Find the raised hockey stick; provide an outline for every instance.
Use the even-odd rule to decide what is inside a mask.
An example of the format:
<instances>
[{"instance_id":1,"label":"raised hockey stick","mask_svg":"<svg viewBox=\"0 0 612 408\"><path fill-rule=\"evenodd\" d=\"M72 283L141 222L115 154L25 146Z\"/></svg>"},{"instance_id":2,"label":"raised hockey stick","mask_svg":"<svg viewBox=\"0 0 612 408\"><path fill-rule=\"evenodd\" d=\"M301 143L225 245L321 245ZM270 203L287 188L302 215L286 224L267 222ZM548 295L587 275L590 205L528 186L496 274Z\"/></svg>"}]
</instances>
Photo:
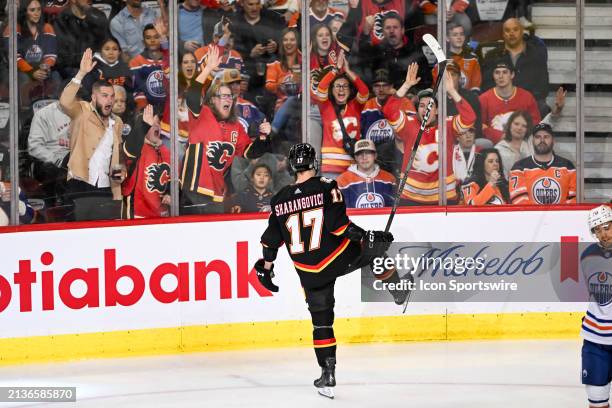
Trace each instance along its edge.
<instances>
[{"instance_id":1,"label":"raised hockey stick","mask_svg":"<svg viewBox=\"0 0 612 408\"><path fill-rule=\"evenodd\" d=\"M418 133L412 148L410 156L402 178L399 185L394 198L394 203L385 228L385 232L389 232L392 223L395 216L402 192L407 181L409 171L412 166L421 139L429 119L434 103L434 98L430 98L429 102ZM432 51L436 58L439 67L438 74L433 90L433 95L436 95L440 84L442 80L446 66L446 57L443 50L435 38L430 34L425 34L422 39ZM409 292L404 303L402 313L405 313L407 308L410 296ZM414 283L414 279L410 273L409 279Z\"/></svg>"},{"instance_id":2,"label":"raised hockey stick","mask_svg":"<svg viewBox=\"0 0 612 408\"><path fill-rule=\"evenodd\" d=\"M410 157L399 185L394 198L394 203L384 231L389 232L392 223L397 210L401 195L407 181L409 171L413 163L421 139L429 119L434 102L434 98L430 98L429 102L418 133L411 151ZM435 38L430 34L424 34L423 40L435 55L439 66L438 75L433 90L434 97L435 96L443 77L446 66L446 57L444 52Z\"/></svg>"}]
</instances>

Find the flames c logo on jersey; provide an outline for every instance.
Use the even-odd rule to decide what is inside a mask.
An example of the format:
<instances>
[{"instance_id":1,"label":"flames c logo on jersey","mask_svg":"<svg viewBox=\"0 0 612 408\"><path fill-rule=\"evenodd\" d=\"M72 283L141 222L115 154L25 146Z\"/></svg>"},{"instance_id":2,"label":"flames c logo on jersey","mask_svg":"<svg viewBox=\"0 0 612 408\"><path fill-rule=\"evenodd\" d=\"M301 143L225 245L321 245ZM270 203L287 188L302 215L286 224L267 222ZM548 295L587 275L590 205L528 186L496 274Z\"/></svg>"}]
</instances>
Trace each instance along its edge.
<instances>
[{"instance_id":1,"label":"flames c logo on jersey","mask_svg":"<svg viewBox=\"0 0 612 408\"><path fill-rule=\"evenodd\" d=\"M207 156L209 164L212 168L218 171L223 171L225 167L226 162L232 158L235 152L235 148L233 144L225 142L214 141L208 143Z\"/></svg>"},{"instance_id":2,"label":"flames c logo on jersey","mask_svg":"<svg viewBox=\"0 0 612 408\"><path fill-rule=\"evenodd\" d=\"M559 183L554 178L548 177L543 177L533 182L532 189L532 194L534 201L540 204L559 204L561 196L561 187Z\"/></svg>"},{"instance_id":3,"label":"flames c logo on jersey","mask_svg":"<svg viewBox=\"0 0 612 408\"><path fill-rule=\"evenodd\" d=\"M157 192L161 194L166 192L168 183L170 179L170 168L168 163L162 162L164 163L154 163L146 167L145 171L146 177L146 187L149 192Z\"/></svg>"},{"instance_id":4,"label":"flames c logo on jersey","mask_svg":"<svg viewBox=\"0 0 612 408\"><path fill-rule=\"evenodd\" d=\"M594 299L600 306L606 306L612 303L612 274L603 271L601 272L596 272L589 276L588 281L588 289L590 294Z\"/></svg>"}]
</instances>

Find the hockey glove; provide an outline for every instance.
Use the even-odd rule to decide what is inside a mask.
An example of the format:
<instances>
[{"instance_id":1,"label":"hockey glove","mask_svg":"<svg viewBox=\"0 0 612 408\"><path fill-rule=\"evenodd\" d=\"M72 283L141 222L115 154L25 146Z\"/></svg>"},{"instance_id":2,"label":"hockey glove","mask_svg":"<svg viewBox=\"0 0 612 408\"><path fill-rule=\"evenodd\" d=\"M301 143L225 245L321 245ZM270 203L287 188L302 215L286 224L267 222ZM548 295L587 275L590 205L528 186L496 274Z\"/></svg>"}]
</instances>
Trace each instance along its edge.
<instances>
[{"instance_id":1,"label":"hockey glove","mask_svg":"<svg viewBox=\"0 0 612 408\"><path fill-rule=\"evenodd\" d=\"M264 287L272 292L279 292L279 287L272 282L272 278L275 276L273 272L273 266L269 270L264 267L265 262L264 259L259 259L254 266L256 270L257 276L259 281Z\"/></svg>"},{"instance_id":2,"label":"hockey glove","mask_svg":"<svg viewBox=\"0 0 612 408\"><path fill-rule=\"evenodd\" d=\"M383 256L390 246L394 239L393 235L389 232L379 231L367 231L362 242L363 248L363 256L370 257L374 258Z\"/></svg>"}]
</instances>

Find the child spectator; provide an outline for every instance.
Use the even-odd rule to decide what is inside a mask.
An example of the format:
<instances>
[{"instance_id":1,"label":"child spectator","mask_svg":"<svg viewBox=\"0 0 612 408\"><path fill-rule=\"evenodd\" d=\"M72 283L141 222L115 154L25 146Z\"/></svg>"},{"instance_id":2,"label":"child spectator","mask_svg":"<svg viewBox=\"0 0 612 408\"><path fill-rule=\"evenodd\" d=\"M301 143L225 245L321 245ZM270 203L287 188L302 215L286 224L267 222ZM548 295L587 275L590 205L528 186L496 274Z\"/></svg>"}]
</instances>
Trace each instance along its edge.
<instances>
[{"instance_id":1,"label":"child spectator","mask_svg":"<svg viewBox=\"0 0 612 408\"><path fill-rule=\"evenodd\" d=\"M235 198L231 213L269 212L271 212L270 201L273 196L270 186L272 181L271 170L266 164L260 163L254 166L251 173L251 184L243 191L239 192Z\"/></svg>"},{"instance_id":2,"label":"child spectator","mask_svg":"<svg viewBox=\"0 0 612 408\"><path fill-rule=\"evenodd\" d=\"M153 107L149 104L143 111L142 119L138 120L136 128L123 143L123 151L127 158L127 178L122 184L122 193L123 197L122 214L122 219L144 218L168 216L170 200L169 190L170 182L170 151L162 142L160 135L159 118L153 114Z\"/></svg>"},{"instance_id":3,"label":"child spectator","mask_svg":"<svg viewBox=\"0 0 612 408\"><path fill-rule=\"evenodd\" d=\"M83 88L88 93L91 91L91 85L97 81L105 81L112 85L117 85L122 86L126 90L131 92L133 86L132 81L132 73L127 63L121 58L122 50L117 40L111 37L103 41L99 51L94 54L94 58L96 65L93 71L84 79ZM90 96L87 94L86 97Z\"/></svg>"}]
</instances>

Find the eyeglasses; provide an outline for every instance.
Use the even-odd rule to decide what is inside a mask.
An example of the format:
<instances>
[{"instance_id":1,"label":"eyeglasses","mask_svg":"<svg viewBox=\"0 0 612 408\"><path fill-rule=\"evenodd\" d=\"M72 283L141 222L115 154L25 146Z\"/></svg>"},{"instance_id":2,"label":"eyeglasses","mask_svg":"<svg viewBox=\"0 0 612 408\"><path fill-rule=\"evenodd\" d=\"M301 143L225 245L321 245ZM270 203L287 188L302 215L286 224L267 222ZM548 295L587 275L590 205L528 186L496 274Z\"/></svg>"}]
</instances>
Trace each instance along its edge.
<instances>
[{"instance_id":1,"label":"eyeglasses","mask_svg":"<svg viewBox=\"0 0 612 408\"><path fill-rule=\"evenodd\" d=\"M332 88L339 90L346 90L350 88L350 86L348 85L334 85L334 87Z\"/></svg>"},{"instance_id":2,"label":"eyeglasses","mask_svg":"<svg viewBox=\"0 0 612 408\"><path fill-rule=\"evenodd\" d=\"M219 98L220 99L224 99L229 100L233 99L233 95L231 94L216 94L215 96Z\"/></svg>"}]
</instances>

